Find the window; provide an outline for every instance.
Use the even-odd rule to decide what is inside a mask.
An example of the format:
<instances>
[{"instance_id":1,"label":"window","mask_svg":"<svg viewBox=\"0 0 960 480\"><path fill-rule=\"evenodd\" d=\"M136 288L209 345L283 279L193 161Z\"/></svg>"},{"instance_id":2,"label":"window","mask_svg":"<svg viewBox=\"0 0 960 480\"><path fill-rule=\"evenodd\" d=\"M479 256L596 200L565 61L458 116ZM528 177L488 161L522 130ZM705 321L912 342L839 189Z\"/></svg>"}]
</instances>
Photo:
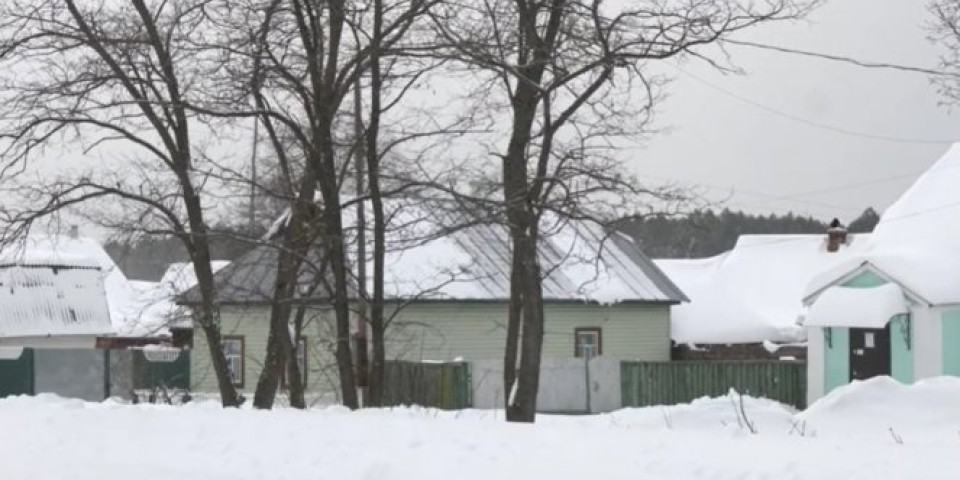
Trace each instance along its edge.
<instances>
[{"instance_id":1,"label":"window","mask_svg":"<svg viewBox=\"0 0 960 480\"><path fill-rule=\"evenodd\" d=\"M304 388L307 386L307 340L305 337L301 337L297 343L296 354L297 363L299 367ZM288 389L287 376L288 368L282 364L280 373L281 385L282 389Z\"/></svg>"},{"instance_id":2,"label":"window","mask_svg":"<svg viewBox=\"0 0 960 480\"><path fill-rule=\"evenodd\" d=\"M242 388L244 383L244 336L222 336L222 346L230 376L233 385Z\"/></svg>"},{"instance_id":3,"label":"window","mask_svg":"<svg viewBox=\"0 0 960 480\"><path fill-rule=\"evenodd\" d=\"M574 337L575 343L575 357L594 357L602 354L601 328L576 328Z\"/></svg>"}]
</instances>

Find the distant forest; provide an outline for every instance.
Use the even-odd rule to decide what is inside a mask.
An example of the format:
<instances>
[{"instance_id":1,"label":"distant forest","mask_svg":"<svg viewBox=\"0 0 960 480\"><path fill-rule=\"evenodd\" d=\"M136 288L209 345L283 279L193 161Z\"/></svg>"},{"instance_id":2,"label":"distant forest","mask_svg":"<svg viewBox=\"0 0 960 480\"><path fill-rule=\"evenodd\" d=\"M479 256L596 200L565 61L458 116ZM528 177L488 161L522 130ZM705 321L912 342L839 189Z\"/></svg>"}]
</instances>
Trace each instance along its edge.
<instances>
[{"instance_id":1,"label":"distant forest","mask_svg":"<svg viewBox=\"0 0 960 480\"><path fill-rule=\"evenodd\" d=\"M633 221L623 226L619 229L638 240L646 254L653 258L693 258L713 256L731 249L741 234L808 234L825 233L831 219L821 220L806 216L799 216L789 213L782 215L756 215L725 209L717 213L710 209L683 216L656 216ZM855 233L871 232L879 220L879 216L874 209L868 208L859 216L851 221L840 220L847 225L849 231Z\"/></svg>"},{"instance_id":2,"label":"distant forest","mask_svg":"<svg viewBox=\"0 0 960 480\"><path fill-rule=\"evenodd\" d=\"M639 241L648 255L653 258L691 258L712 256L732 248L740 234L800 234L825 233L830 219L821 220L789 213L782 215L756 215L725 209L717 213L711 210L700 211L684 216L656 216L634 221L622 226L621 230ZM158 281L169 264L189 260L180 240L172 238L149 238L133 244L110 241L104 247L125 274L132 279ZM219 260L232 260L249 248L249 244L239 240L232 236L213 237L211 244L213 258ZM849 222L848 227L851 232L870 232L879 220L879 214L869 207L857 218Z\"/></svg>"}]
</instances>

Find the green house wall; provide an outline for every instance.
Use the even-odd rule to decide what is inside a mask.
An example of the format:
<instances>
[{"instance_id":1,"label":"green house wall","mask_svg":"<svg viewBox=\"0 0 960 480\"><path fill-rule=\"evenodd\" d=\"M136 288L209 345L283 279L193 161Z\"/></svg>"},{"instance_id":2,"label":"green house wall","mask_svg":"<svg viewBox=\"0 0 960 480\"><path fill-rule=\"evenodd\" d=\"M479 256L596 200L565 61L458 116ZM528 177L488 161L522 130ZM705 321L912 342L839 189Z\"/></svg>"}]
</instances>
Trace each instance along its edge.
<instances>
[{"instance_id":1,"label":"green house wall","mask_svg":"<svg viewBox=\"0 0 960 480\"><path fill-rule=\"evenodd\" d=\"M502 359L505 341L506 303L456 302L425 302L407 306L395 316L387 331L387 359L418 360L475 360ZM665 304L624 304L609 306L578 303L557 303L545 305L546 322L543 347L543 357L574 357L574 331L578 328L600 328L602 355L624 360L668 361L670 357L670 306ZM241 390L248 393L254 390L264 359L267 340L269 309L264 306L222 307L220 313L222 334L243 336L245 354L244 381ZM330 312L321 308L308 311L304 334L308 340L307 392L315 396L335 395L337 388L336 373L332 354L334 333ZM197 330L191 358L193 391L216 393L217 388L208 350L201 331Z\"/></svg>"},{"instance_id":2,"label":"green house wall","mask_svg":"<svg viewBox=\"0 0 960 480\"><path fill-rule=\"evenodd\" d=\"M849 329L840 327L828 327L823 329L824 335L824 394L828 393L835 388L848 384L850 380L849 355Z\"/></svg>"},{"instance_id":3,"label":"green house wall","mask_svg":"<svg viewBox=\"0 0 960 480\"><path fill-rule=\"evenodd\" d=\"M870 271L864 271L843 283L841 286L853 288L870 288L880 286L888 283L885 279Z\"/></svg>"},{"instance_id":4,"label":"green house wall","mask_svg":"<svg viewBox=\"0 0 960 480\"><path fill-rule=\"evenodd\" d=\"M960 309L951 309L943 312L941 316L942 324L942 348L943 374L948 375L960 376Z\"/></svg>"},{"instance_id":5,"label":"green house wall","mask_svg":"<svg viewBox=\"0 0 960 480\"><path fill-rule=\"evenodd\" d=\"M912 319L906 315L901 315L890 321L891 376L895 379L902 383L911 383L915 380L914 375L913 333L912 335L913 323Z\"/></svg>"}]
</instances>

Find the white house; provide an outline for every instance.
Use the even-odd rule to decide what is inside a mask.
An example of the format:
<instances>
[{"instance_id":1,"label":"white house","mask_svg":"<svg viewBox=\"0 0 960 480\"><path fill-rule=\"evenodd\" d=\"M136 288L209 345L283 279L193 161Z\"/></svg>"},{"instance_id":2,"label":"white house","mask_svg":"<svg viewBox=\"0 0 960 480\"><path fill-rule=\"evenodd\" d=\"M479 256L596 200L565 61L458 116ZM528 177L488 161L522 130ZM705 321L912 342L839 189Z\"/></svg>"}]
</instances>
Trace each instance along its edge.
<instances>
[{"instance_id":1,"label":"white house","mask_svg":"<svg viewBox=\"0 0 960 480\"><path fill-rule=\"evenodd\" d=\"M903 383L940 375L960 375L960 145L955 145L913 184L882 216L865 248L838 265L819 274L806 287L804 303L808 308L804 320L809 340L808 396L811 401L848 382L877 375L890 375Z\"/></svg>"}]
</instances>

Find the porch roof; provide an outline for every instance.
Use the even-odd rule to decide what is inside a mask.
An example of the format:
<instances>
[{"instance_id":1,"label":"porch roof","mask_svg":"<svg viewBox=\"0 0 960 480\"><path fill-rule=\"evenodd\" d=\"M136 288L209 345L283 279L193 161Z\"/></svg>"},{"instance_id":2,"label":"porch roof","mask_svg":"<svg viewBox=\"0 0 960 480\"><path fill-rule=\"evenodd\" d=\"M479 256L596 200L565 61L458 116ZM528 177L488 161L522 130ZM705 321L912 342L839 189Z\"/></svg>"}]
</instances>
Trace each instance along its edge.
<instances>
[{"instance_id":1,"label":"porch roof","mask_svg":"<svg viewBox=\"0 0 960 480\"><path fill-rule=\"evenodd\" d=\"M804 326L871 328L882 328L895 316L909 312L905 294L896 283L887 283L876 287L861 288L834 286L827 289L814 301L805 317Z\"/></svg>"}]
</instances>

